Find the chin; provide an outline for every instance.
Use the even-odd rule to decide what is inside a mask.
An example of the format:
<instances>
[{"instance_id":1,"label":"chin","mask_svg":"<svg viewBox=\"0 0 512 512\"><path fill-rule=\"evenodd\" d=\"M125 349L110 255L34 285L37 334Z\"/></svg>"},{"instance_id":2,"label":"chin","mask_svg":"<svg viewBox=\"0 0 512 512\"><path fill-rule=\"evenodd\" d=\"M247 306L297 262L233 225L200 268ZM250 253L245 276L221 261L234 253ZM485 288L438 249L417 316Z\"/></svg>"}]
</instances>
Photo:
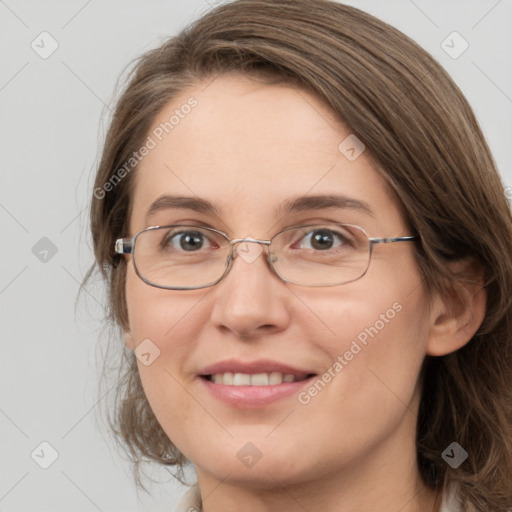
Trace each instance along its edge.
<instances>
[{"instance_id":1,"label":"chin","mask_svg":"<svg viewBox=\"0 0 512 512\"><path fill-rule=\"evenodd\" d=\"M274 487L278 484L295 484L311 480L311 475L315 465L311 457L298 450L296 446L273 445L268 439L255 439L254 442L248 441L239 442L232 440L223 450L218 445L216 450L209 452L207 460L203 451L195 464L197 469L213 475L223 483L261 489Z\"/></svg>"}]
</instances>

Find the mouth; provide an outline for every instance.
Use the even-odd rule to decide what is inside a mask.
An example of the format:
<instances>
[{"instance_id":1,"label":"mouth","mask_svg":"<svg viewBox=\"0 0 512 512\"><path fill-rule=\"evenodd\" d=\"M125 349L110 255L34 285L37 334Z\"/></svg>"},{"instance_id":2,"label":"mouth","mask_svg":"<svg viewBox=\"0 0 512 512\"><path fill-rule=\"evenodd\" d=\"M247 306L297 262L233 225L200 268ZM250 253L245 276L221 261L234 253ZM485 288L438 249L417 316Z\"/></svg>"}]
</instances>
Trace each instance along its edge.
<instances>
[{"instance_id":1,"label":"mouth","mask_svg":"<svg viewBox=\"0 0 512 512\"><path fill-rule=\"evenodd\" d=\"M263 360L251 362L245 362L233 360L227 360L204 368L198 375L199 379L214 398L237 408L250 408L266 406L281 399L298 394L302 388L310 384L312 379L319 374L310 371L298 369L288 365L268 360Z\"/></svg>"},{"instance_id":2,"label":"mouth","mask_svg":"<svg viewBox=\"0 0 512 512\"><path fill-rule=\"evenodd\" d=\"M301 382L317 375L313 373L303 375L296 375L292 373L273 372L265 373L257 373L253 374L245 373L240 373L226 372L204 375L200 375L200 377L212 383L230 386L272 386L279 385L286 383Z\"/></svg>"}]
</instances>

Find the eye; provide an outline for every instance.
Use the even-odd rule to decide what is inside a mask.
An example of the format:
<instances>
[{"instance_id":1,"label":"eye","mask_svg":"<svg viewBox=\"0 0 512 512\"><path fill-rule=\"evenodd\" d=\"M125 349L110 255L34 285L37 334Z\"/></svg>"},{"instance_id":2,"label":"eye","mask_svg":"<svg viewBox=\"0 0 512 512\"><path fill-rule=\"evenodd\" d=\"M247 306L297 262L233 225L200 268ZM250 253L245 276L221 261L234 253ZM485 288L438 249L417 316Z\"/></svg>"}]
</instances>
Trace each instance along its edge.
<instances>
[{"instance_id":1,"label":"eye","mask_svg":"<svg viewBox=\"0 0 512 512\"><path fill-rule=\"evenodd\" d=\"M321 251L329 250L335 247L352 246L350 234L348 232L345 234L325 228L321 228L310 231L301 239L300 248L305 249L311 249Z\"/></svg>"},{"instance_id":2,"label":"eye","mask_svg":"<svg viewBox=\"0 0 512 512\"><path fill-rule=\"evenodd\" d=\"M205 248L212 248L212 243L205 233L197 230L182 230L184 231L168 230L164 235L160 244L163 249L173 251L197 252L198 251Z\"/></svg>"}]
</instances>

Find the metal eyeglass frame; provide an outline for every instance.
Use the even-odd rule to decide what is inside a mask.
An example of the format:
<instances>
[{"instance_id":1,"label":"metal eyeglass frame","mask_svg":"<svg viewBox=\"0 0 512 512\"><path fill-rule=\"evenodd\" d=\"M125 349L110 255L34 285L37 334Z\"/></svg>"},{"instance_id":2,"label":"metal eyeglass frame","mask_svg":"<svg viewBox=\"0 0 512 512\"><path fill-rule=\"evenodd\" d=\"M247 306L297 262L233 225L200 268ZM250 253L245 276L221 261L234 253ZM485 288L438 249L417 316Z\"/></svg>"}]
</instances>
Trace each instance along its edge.
<instances>
[{"instance_id":1,"label":"metal eyeglass frame","mask_svg":"<svg viewBox=\"0 0 512 512\"><path fill-rule=\"evenodd\" d=\"M291 229L324 226L327 224L345 226L356 228L363 232L366 236L370 244L368 263L367 267L363 274L355 279L338 284L328 285L304 285L300 284L299 286L315 287L323 287L338 286L359 280L366 274L370 265L374 244L383 244L399 242L407 242L419 239L419 235L391 237L369 237L365 230L359 226L350 224L338 223L327 223L323 224L301 225L287 227L277 233L269 240L262 240L250 238L246 238L230 239L228 235L224 232L216 229L202 226L177 224L154 226L143 229L130 238L120 238L115 241L115 250L116 254L133 254L136 241L138 236L142 233L153 230L165 228L178 227L187 227L191 229L197 228L214 232L224 236L231 246L231 251L227 259L227 263L225 271L215 282L204 285L191 287L174 287L159 285L148 280L140 273L134 256L134 266L136 273L141 280L147 284L157 288L173 290L185 290L200 289L213 286L219 282L227 275L231 268L235 257L235 244L243 242L252 242L266 245L270 247L273 239L283 232ZM277 272L272 263L274 260L271 254L267 254L267 260L271 269L282 281L297 284L283 277Z\"/></svg>"}]
</instances>

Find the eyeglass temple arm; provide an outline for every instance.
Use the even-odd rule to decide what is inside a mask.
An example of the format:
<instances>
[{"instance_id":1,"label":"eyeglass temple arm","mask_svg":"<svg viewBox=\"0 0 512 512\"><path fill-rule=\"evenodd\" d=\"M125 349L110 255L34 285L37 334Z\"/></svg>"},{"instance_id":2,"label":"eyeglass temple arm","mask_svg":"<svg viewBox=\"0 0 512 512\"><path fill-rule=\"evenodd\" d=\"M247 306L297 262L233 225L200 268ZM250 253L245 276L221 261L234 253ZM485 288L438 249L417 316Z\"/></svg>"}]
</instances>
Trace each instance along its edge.
<instances>
[{"instance_id":1,"label":"eyeglass temple arm","mask_svg":"<svg viewBox=\"0 0 512 512\"><path fill-rule=\"evenodd\" d=\"M133 247L133 243L132 239L126 238L121 238L116 240L115 245L115 252L118 254L130 254L132 251Z\"/></svg>"},{"instance_id":2,"label":"eyeglass temple arm","mask_svg":"<svg viewBox=\"0 0 512 512\"><path fill-rule=\"evenodd\" d=\"M389 237L383 238L369 238L369 241L373 243L389 243L398 242L409 241L413 241L419 238L419 236L415 235L413 236Z\"/></svg>"}]
</instances>

